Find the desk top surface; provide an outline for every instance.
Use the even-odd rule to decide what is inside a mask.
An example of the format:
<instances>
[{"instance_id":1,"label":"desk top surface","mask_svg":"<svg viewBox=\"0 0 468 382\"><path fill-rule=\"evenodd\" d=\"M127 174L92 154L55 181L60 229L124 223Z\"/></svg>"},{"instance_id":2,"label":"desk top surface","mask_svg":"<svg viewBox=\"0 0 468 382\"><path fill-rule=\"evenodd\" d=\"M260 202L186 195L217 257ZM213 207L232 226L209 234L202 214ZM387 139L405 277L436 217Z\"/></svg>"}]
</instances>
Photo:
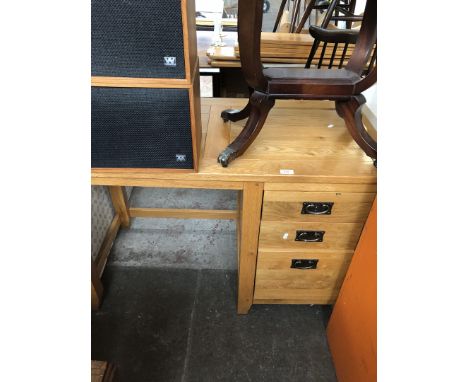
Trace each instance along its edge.
<instances>
[{"instance_id":1,"label":"desk top surface","mask_svg":"<svg viewBox=\"0 0 468 382\"><path fill-rule=\"evenodd\" d=\"M336 113L333 102L328 101L288 100L278 100L270 113L260 134L245 153L224 168L217 161L217 156L237 135L245 124L246 120L233 123L224 123L220 116L222 110L230 108L241 108L246 105L247 99L213 98L202 98L202 142L200 168L198 173L165 172L155 169L92 169L92 185L151 185L151 181L169 180L174 181L217 181L229 183L252 181L271 183L307 183L360 184L375 185L377 172L370 158L366 156L350 136L343 121Z\"/></svg>"}]
</instances>

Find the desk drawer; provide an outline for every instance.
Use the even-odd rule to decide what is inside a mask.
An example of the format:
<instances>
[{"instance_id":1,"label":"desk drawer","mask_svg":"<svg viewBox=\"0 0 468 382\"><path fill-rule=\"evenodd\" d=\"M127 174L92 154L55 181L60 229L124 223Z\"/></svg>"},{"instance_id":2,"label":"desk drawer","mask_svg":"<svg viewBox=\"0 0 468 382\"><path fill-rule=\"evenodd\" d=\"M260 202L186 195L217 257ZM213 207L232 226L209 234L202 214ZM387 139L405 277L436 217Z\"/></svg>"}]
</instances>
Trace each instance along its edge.
<instances>
[{"instance_id":1,"label":"desk drawer","mask_svg":"<svg viewBox=\"0 0 468 382\"><path fill-rule=\"evenodd\" d=\"M322 251L305 253L272 252L260 251L258 257L254 297L255 303L291 303L314 304L332 304L336 299L353 254L353 251L334 251L326 252ZM304 260L313 260L316 265L316 269L299 269L291 268L292 261L297 259Z\"/></svg>"},{"instance_id":2,"label":"desk drawer","mask_svg":"<svg viewBox=\"0 0 468 382\"><path fill-rule=\"evenodd\" d=\"M307 253L308 251L327 250L354 250L363 227L363 223L320 223L276 222L262 221L260 229L259 246L259 251L279 251L283 252L287 251ZM301 241L301 239L310 240L312 241Z\"/></svg>"},{"instance_id":3,"label":"desk drawer","mask_svg":"<svg viewBox=\"0 0 468 382\"><path fill-rule=\"evenodd\" d=\"M298 192L276 191L265 191L263 207L262 220L267 221L321 222L340 222L347 223L358 222L360 223L365 221L369 213L373 201L375 197L375 193L351 193L329 192Z\"/></svg>"}]
</instances>

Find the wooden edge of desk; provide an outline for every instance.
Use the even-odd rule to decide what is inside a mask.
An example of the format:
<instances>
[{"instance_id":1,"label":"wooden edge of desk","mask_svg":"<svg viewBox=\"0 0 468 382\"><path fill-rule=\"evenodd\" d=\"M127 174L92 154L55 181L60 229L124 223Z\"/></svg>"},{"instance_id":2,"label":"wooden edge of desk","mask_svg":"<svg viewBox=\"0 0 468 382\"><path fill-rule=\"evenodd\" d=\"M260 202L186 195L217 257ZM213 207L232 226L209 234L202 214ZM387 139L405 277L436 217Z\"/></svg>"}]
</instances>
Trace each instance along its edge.
<instances>
[{"instance_id":1,"label":"wooden edge of desk","mask_svg":"<svg viewBox=\"0 0 468 382\"><path fill-rule=\"evenodd\" d=\"M167 188L184 188L207 189L218 189L239 190L243 190L243 183L241 182L222 181L212 180L192 180L156 178L145 179L126 177L95 177L93 176L91 180L91 185L114 186L127 186L144 187Z\"/></svg>"},{"instance_id":2,"label":"wooden edge of desk","mask_svg":"<svg viewBox=\"0 0 468 382\"><path fill-rule=\"evenodd\" d=\"M224 174L198 174L201 179L189 179L192 177L188 173L185 179L175 174L165 174L159 176L155 174L105 174L93 173L91 179L91 185L96 186L122 186L174 188L189 188L220 189L243 190L243 182L260 182L268 184L267 189L291 189L292 184L301 184L303 188L307 184L312 192L314 188L321 190L322 185L336 185L337 191L341 185L346 185L347 189L355 186L357 190L363 187L375 187L376 183L375 176L329 177L318 175L314 176L298 175L289 176L279 175L272 175L264 176L256 174L249 175L234 174L236 175ZM274 184L282 185L275 188Z\"/></svg>"},{"instance_id":3,"label":"wooden edge of desk","mask_svg":"<svg viewBox=\"0 0 468 382\"><path fill-rule=\"evenodd\" d=\"M263 183L257 182L245 182L243 190L240 209L241 209L240 218L240 244L238 268L238 297L237 310L238 314L247 314L253 303L258 247L260 227L261 213L263 201Z\"/></svg>"},{"instance_id":4,"label":"wooden edge of desk","mask_svg":"<svg viewBox=\"0 0 468 382\"><path fill-rule=\"evenodd\" d=\"M254 299L252 303L258 305L265 304L271 305L276 304L299 305L313 305L317 304L324 305L330 305L334 304L336 300L336 296L332 297L323 299L319 303L317 298L301 299Z\"/></svg>"},{"instance_id":5,"label":"wooden edge of desk","mask_svg":"<svg viewBox=\"0 0 468 382\"><path fill-rule=\"evenodd\" d=\"M237 219L238 215L238 210L213 210L191 209L180 209L158 208L129 208L130 217L160 218L168 218L191 219L210 219L233 220Z\"/></svg>"},{"instance_id":6,"label":"wooden edge of desk","mask_svg":"<svg viewBox=\"0 0 468 382\"><path fill-rule=\"evenodd\" d=\"M115 212L115 213L119 215L121 225L124 227L129 227L130 223L130 219L128 211L128 201L125 190L122 186L109 186L108 188L111 199Z\"/></svg>"}]
</instances>

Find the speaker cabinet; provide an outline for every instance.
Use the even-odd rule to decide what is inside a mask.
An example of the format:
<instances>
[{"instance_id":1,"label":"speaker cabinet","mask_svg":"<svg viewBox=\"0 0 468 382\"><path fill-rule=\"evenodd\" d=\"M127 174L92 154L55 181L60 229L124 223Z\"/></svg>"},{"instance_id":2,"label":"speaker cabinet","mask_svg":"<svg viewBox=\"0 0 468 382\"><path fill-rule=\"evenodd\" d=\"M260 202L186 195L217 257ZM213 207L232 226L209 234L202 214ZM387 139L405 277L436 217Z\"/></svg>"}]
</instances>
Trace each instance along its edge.
<instances>
[{"instance_id":1,"label":"speaker cabinet","mask_svg":"<svg viewBox=\"0 0 468 382\"><path fill-rule=\"evenodd\" d=\"M201 138L200 98L194 0L141 0L137 1L117 0L92 0L91 99L91 138L92 168L152 168L170 171L174 169L197 172Z\"/></svg>"}]
</instances>

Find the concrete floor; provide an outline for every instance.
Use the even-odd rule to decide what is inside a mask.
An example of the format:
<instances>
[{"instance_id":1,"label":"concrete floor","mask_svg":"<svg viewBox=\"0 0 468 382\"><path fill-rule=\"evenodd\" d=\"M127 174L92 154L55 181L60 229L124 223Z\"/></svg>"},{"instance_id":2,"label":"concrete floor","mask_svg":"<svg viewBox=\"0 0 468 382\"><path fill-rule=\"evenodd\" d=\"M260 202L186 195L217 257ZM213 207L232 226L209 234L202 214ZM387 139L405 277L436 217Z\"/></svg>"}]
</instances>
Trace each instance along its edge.
<instances>
[{"instance_id":1,"label":"concrete floor","mask_svg":"<svg viewBox=\"0 0 468 382\"><path fill-rule=\"evenodd\" d=\"M165 267L185 269L222 269L237 270L237 246L236 225L235 221L223 220L197 220L134 218L130 229L122 229L114 243L109 260L110 264L125 266ZM143 188L135 187L132 192L130 199L130 206L137 207L235 210L237 206L237 192L222 190L170 189Z\"/></svg>"},{"instance_id":2,"label":"concrete floor","mask_svg":"<svg viewBox=\"0 0 468 382\"><path fill-rule=\"evenodd\" d=\"M120 381L326 381L335 382L336 378L326 339L325 328L330 312L329 306L255 305L247 316L236 315L236 298L237 260L235 223L227 221L160 219L133 219L131 228L121 230L114 244L109 263L103 277L105 295L101 310L92 313L92 359L112 361L117 365ZM134 188L130 205L144 207L162 207L235 209L237 196L235 192L223 191L140 189Z\"/></svg>"}]
</instances>

